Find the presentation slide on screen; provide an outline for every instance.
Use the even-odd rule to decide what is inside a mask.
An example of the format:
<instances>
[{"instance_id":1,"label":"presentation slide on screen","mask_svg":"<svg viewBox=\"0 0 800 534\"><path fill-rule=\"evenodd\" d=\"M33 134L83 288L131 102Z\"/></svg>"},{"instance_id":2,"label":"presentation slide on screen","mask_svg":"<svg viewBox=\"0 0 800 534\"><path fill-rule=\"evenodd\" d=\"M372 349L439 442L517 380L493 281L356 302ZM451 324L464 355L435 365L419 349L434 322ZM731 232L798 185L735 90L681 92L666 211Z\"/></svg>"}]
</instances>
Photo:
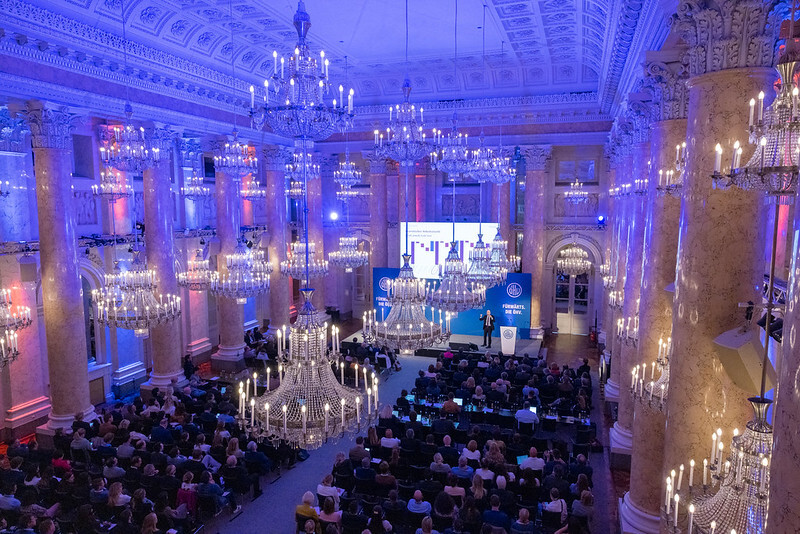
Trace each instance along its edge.
<instances>
[{"instance_id":1,"label":"presentation slide on screen","mask_svg":"<svg viewBox=\"0 0 800 534\"><path fill-rule=\"evenodd\" d=\"M453 224L446 222L414 222L408 223L400 222L401 238L400 249L401 255L406 249L406 224L408 224L408 230L409 252L412 256L412 266L416 277L430 279L440 279L440 266L443 266L453 240ZM479 223L461 222L455 224L455 238L461 259L468 260L470 252L474 247L478 239ZM484 243L489 244L494 238L497 232L497 223L482 223L481 228Z\"/></svg>"}]
</instances>

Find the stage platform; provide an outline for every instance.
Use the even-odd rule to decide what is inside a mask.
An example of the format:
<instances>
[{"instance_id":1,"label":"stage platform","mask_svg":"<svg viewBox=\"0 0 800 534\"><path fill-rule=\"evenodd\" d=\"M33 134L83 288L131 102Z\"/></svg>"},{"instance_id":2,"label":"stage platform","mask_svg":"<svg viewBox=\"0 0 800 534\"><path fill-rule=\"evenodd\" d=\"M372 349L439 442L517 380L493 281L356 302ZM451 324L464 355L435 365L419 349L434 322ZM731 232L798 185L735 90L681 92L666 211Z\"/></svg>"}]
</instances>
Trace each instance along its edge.
<instances>
[{"instance_id":1,"label":"stage platform","mask_svg":"<svg viewBox=\"0 0 800 534\"><path fill-rule=\"evenodd\" d=\"M463 345L473 344L477 346L477 352L483 352L488 351L493 354L499 353L501 340L497 337L492 338L492 349L487 349L480 346L483 341L483 336L478 336L453 334L448 343L452 345L465 344ZM541 340L537 339L517 339L516 346L516 354L520 356L526 353L532 356L538 354L541 346ZM360 329L346 336L342 336L341 340L352 341L356 338L358 342L363 342L363 337ZM429 348L443 350L449 346L446 344L432 346Z\"/></svg>"}]
</instances>

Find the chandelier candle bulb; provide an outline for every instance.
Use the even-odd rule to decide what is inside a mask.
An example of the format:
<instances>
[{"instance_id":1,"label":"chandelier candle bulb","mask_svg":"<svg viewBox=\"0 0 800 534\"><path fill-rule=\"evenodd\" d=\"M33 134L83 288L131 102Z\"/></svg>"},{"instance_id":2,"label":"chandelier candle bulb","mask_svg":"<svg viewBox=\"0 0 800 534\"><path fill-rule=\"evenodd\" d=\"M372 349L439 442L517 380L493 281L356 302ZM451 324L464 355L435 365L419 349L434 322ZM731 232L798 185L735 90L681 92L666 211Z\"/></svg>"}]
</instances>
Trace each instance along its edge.
<instances>
[{"instance_id":1,"label":"chandelier candle bulb","mask_svg":"<svg viewBox=\"0 0 800 534\"><path fill-rule=\"evenodd\" d=\"M368 415L371 415L372 411L371 393L371 389L365 382L367 399L366 405L367 404Z\"/></svg>"},{"instance_id":2,"label":"chandelier candle bulb","mask_svg":"<svg viewBox=\"0 0 800 534\"><path fill-rule=\"evenodd\" d=\"M330 407L329 403L325 403L324 408L324 429L326 436L327 436L329 429L329 413Z\"/></svg>"},{"instance_id":3,"label":"chandelier candle bulb","mask_svg":"<svg viewBox=\"0 0 800 534\"><path fill-rule=\"evenodd\" d=\"M356 363L355 366L355 387L358 388L358 363Z\"/></svg>"},{"instance_id":4,"label":"chandelier candle bulb","mask_svg":"<svg viewBox=\"0 0 800 534\"><path fill-rule=\"evenodd\" d=\"M720 144L718 143L715 148L714 172L715 174L719 174L721 170L721 166L722 154L723 150Z\"/></svg>"},{"instance_id":5,"label":"chandelier candle bulb","mask_svg":"<svg viewBox=\"0 0 800 534\"><path fill-rule=\"evenodd\" d=\"M344 385L344 362L340 362L339 367L340 365L340 379L341 385L345 386Z\"/></svg>"},{"instance_id":6,"label":"chandelier candle bulb","mask_svg":"<svg viewBox=\"0 0 800 534\"><path fill-rule=\"evenodd\" d=\"M737 154L739 150L740 146L739 140L735 141L732 153L731 168L731 172L739 166L737 160Z\"/></svg>"},{"instance_id":7,"label":"chandelier candle bulb","mask_svg":"<svg viewBox=\"0 0 800 534\"><path fill-rule=\"evenodd\" d=\"M716 521L712 521L710 524L710 534L715 534L715 532L717 525Z\"/></svg>"},{"instance_id":8,"label":"chandelier candle bulb","mask_svg":"<svg viewBox=\"0 0 800 534\"><path fill-rule=\"evenodd\" d=\"M690 504L688 508L688 519L687 534L692 534L693 528L693 518L695 510L695 508L694 504Z\"/></svg>"},{"instance_id":9,"label":"chandelier candle bulb","mask_svg":"<svg viewBox=\"0 0 800 534\"><path fill-rule=\"evenodd\" d=\"M277 342L278 358L281 359L282 357L282 333L280 329L276 330Z\"/></svg>"},{"instance_id":10,"label":"chandelier candle bulb","mask_svg":"<svg viewBox=\"0 0 800 534\"><path fill-rule=\"evenodd\" d=\"M356 418L359 422L360 424L360 409L361 397L359 396L355 398L356 410Z\"/></svg>"},{"instance_id":11,"label":"chandelier candle bulb","mask_svg":"<svg viewBox=\"0 0 800 534\"><path fill-rule=\"evenodd\" d=\"M266 382L266 391L269 392L270 390L270 378L271 368L267 367L267 372L266 370L267 375Z\"/></svg>"},{"instance_id":12,"label":"chandelier candle bulb","mask_svg":"<svg viewBox=\"0 0 800 534\"><path fill-rule=\"evenodd\" d=\"M671 495L671 478L667 476L666 480L665 503L666 512L668 515L670 511Z\"/></svg>"},{"instance_id":13,"label":"chandelier candle bulb","mask_svg":"<svg viewBox=\"0 0 800 534\"><path fill-rule=\"evenodd\" d=\"M675 505L675 513L673 519L673 527L675 528L677 527L679 512L679 505L680 497L681 496L676 493L674 497Z\"/></svg>"},{"instance_id":14,"label":"chandelier candle bulb","mask_svg":"<svg viewBox=\"0 0 800 534\"><path fill-rule=\"evenodd\" d=\"M255 427L255 398L254 398L250 400L251 414L251 427Z\"/></svg>"},{"instance_id":15,"label":"chandelier candle bulb","mask_svg":"<svg viewBox=\"0 0 800 534\"><path fill-rule=\"evenodd\" d=\"M705 487L707 484L708 461L708 460L709 459L704 459L703 462L703 486Z\"/></svg>"},{"instance_id":16,"label":"chandelier candle bulb","mask_svg":"<svg viewBox=\"0 0 800 534\"><path fill-rule=\"evenodd\" d=\"M675 480L677 475L676 470L672 469L670 473L670 487L673 488L675 487Z\"/></svg>"},{"instance_id":17,"label":"chandelier candle bulb","mask_svg":"<svg viewBox=\"0 0 800 534\"><path fill-rule=\"evenodd\" d=\"M759 124L763 122L763 118L764 102L765 94L762 90L758 95L758 103L759 107L758 112L758 119L757 119Z\"/></svg>"},{"instance_id":18,"label":"chandelier candle bulb","mask_svg":"<svg viewBox=\"0 0 800 534\"><path fill-rule=\"evenodd\" d=\"M649 401L652 401L653 397L654 384L654 380L650 382Z\"/></svg>"},{"instance_id":19,"label":"chandelier candle bulb","mask_svg":"<svg viewBox=\"0 0 800 534\"><path fill-rule=\"evenodd\" d=\"M304 404L301 408L302 430L303 434L306 434L307 428L307 410L305 405Z\"/></svg>"},{"instance_id":20,"label":"chandelier candle bulb","mask_svg":"<svg viewBox=\"0 0 800 534\"><path fill-rule=\"evenodd\" d=\"M282 383L283 371L283 365L281 364L280 363L278 367L279 381L279 385L283 384Z\"/></svg>"},{"instance_id":21,"label":"chandelier candle bulb","mask_svg":"<svg viewBox=\"0 0 800 534\"><path fill-rule=\"evenodd\" d=\"M759 486L759 493L763 495L766 494L765 488L766 488L767 469L769 461L766 457L761 459L761 465Z\"/></svg>"},{"instance_id":22,"label":"chandelier candle bulb","mask_svg":"<svg viewBox=\"0 0 800 534\"><path fill-rule=\"evenodd\" d=\"M377 414L378 408L378 389L377 384L373 385L373 391L374 407Z\"/></svg>"},{"instance_id":23,"label":"chandelier candle bulb","mask_svg":"<svg viewBox=\"0 0 800 534\"><path fill-rule=\"evenodd\" d=\"M724 444L720 441L718 444L718 449L719 453L717 461L718 468L719 468L721 473L723 457L724 448Z\"/></svg>"},{"instance_id":24,"label":"chandelier candle bulb","mask_svg":"<svg viewBox=\"0 0 800 534\"><path fill-rule=\"evenodd\" d=\"M663 406L664 400L665 388L665 384L661 384L660 398L660 402Z\"/></svg>"},{"instance_id":25,"label":"chandelier candle bulb","mask_svg":"<svg viewBox=\"0 0 800 534\"><path fill-rule=\"evenodd\" d=\"M269 432L270 428L270 405L269 403L265 403L266 421L266 431Z\"/></svg>"},{"instance_id":26,"label":"chandelier candle bulb","mask_svg":"<svg viewBox=\"0 0 800 534\"><path fill-rule=\"evenodd\" d=\"M342 432L344 435L345 429L346 431L345 424L345 411L346 399L342 398L341 399L340 401L341 405L341 420Z\"/></svg>"},{"instance_id":27,"label":"chandelier candle bulb","mask_svg":"<svg viewBox=\"0 0 800 534\"><path fill-rule=\"evenodd\" d=\"M716 433L712 433L712 444L710 458L713 465L714 462L716 457L717 451L717 447L716 443L717 439L717 435Z\"/></svg>"},{"instance_id":28,"label":"chandelier candle bulb","mask_svg":"<svg viewBox=\"0 0 800 534\"><path fill-rule=\"evenodd\" d=\"M678 481L677 482L676 491L678 492L681 490L684 471L685 469L684 464L681 464L679 467Z\"/></svg>"},{"instance_id":29,"label":"chandelier candle bulb","mask_svg":"<svg viewBox=\"0 0 800 534\"><path fill-rule=\"evenodd\" d=\"M652 362L650 378L651 378L652 381L654 379L654 375L656 364L655 360L654 362Z\"/></svg>"},{"instance_id":30,"label":"chandelier candle bulb","mask_svg":"<svg viewBox=\"0 0 800 534\"><path fill-rule=\"evenodd\" d=\"M287 411L288 409L286 404L282 404L283 420L283 432L285 437L288 434L287 429Z\"/></svg>"},{"instance_id":31,"label":"chandelier candle bulb","mask_svg":"<svg viewBox=\"0 0 800 534\"><path fill-rule=\"evenodd\" d=\"M255 371L253 374L253 397L256 397L257 395L257 374Z\"/></svg>"},{"instance_id":32,"label":"chandelier candle bulb","mask_svg":"<svg viewBox=\"0 0 800 534\"><path fill-rule=\"evenodd\" d=\"M255 101L255 89L253 85L249 85L250 99L250 107L252 108L256 107L253 105L255 104L254 99Z\"/></svg>"},{"instance_id":33,"label":"chandelier candle bulb","mask_svg":"<svg viewBox=\"0 0 800 534\"><path fill-rule=\"evenodd\" d=\"M695 461L691 458L689 466L690 464L688 483L688 487L691 488L693 487L693 478L695 465Z\"/></svg>"},{"instance_id":34,"label":"chandelier candle bulb","mask_svg":"<svg viewBox=\"0 0 800 534\"><path fill-rule=\"evenodd\" d=\"M755 100L756 99L751 98L749 102L749 128L752 128L754 124Z\"/></svg>"},{"instance_id":35,"label":"chandelier candle bulb","mask_svg":"<svg viewBox=\"0 0 800 534\"><path fill-rule=\"evenodd\" d=\"M247 378L246 383L245 392L246 396L246 400L249 399L250 392L249 394L250 386L250 378Z\"/></svg>"}]
</instances>

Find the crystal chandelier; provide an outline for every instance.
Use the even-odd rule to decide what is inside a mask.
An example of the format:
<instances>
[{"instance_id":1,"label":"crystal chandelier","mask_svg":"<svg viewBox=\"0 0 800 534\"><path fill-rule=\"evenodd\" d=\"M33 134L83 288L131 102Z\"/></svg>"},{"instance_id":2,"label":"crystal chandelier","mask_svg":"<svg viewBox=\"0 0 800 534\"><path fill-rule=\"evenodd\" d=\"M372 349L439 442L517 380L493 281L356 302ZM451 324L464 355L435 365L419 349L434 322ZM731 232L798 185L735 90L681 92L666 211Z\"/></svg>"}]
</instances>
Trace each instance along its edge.
<instances>
[{"instance_id":1,"label":"crystal chandelier","mask_svg":"<svg viewBox=\"0 0 800 534\"><path fill-rule=\"evenodd\" d=\"M588 258L588 252L574 244L560 251L557 261L557 270L565 275L576 276L586 273L591 269L592 265Z\"/></svg>"},{"instance_id":2,"label":"crystal chandelier","mask_svg":"<svg viewBox=\"0 0 800 534\"><path fill-rule=\"evenodd\" d=\"M185 184L181 190L184 197L195 202L203 201L211 197L213 193L210 187L204 185L204 181L203 177L199 176L196 170L193 169L191 177L186 179Z\"/></svg>"},{"instance_id":3,"label":"crystal chandelier","mask_svg":"<svg viewBox=\"0 0 800 534\"><path fill-rule=\"evenodd\" d=\"M772 401L761 397L750 397L749 401L755 414L741 435L735 428L726 456L721 427L712 433L710 456L704 459L701 467L692 458L689 463L687 485L683 484L685 464L681 464L678 470L673 469L667 478L662 515L666 522L676 529L686 524L686 532L750 532L765 532L766 515L768 505L771 457L773 441L772 427L767 421L767 410ZM702 472L695 476L695 470Z\"/></svg>"},{"instance_id":4,"label":"crystal chandelier","mask_svg":"<svg viewBox=\"0 0 800 534\"><path fill-rule=\"evenodd\" d=\"M6 180L7 181L0 181L0 198L5 198L9 196L12 188L10 184L10 181Z\"/></svg>"},{"instance_id":5,"label":"crystal chandelier","mask_svg":"<svg viewBox=\"0 0 800 534\"><path fill-rule=\"evenodd\" d=\"M492 268L491 260L492 250L483 240L483 234L479 232L477 241L469 254L469 266L466 275L468 281L474 284L479 284L488 289L504 282L507 271L497 271Z\"/></svg>"},{"instance_id":6,"label":"crystal chandelier","mask_svg":"<svg viewBox=\"0 0 800 534\"><path fill-rule=\"evenodd\" d=\"M471 178L480 183L491 181L495 172L495 156L493 150L485 145L485 139L482 131L479 140L479 146L470 152L470 160L469 169L467 173Z\"/></svg>"},{"instance_id":7,"label":"crystal chandelier","mask_svg":"<svg viewBox=\"0 0 800 534\"><path fill-rule=\"evenodd\" d=\"M455 206L456 202L455 180L452 180L452 212L453 238L450 244L450 248L443 267L440 267L440 282L439 287L428 295L428 304L433 308L450 312L454 314L471 309L482 307L486 302L485 286L471 282L467 278L467 267L461 260L458 249L458 243L455 238Z\"/></svg>"},{"instance_id":8,"label":"crystal chandelier","mask_svg":"<svg viewBox=\"0 0 800 534\"><path fill-rule=\"evenodd\" d=\"M361 194L358 190L354 189L350 186L342 185L338 191L336 191L336 196L337 200L341 201L346 203L355 198Z\"/></svg>"},{"instance_id":9,"label":"crystal chandelier","mask_svg":"<svg viewBox=\"0 0 800 534\"><path fill-rule=\"evenodd\" d=\"M403 96L403 102L393 108L389 106L389 120L385 135L377 130L374 131L374 141L375 151L378 156L394 160L402 167L409 167L426 156L430 151L430 146L426 139L426 135L423 130L424 126L424 110L421 106L418 111L416 107L410 103L411 84L408 73L408 0L405 4L405 56L406 74L402 88ZM419 110L419 118L416 117Z\"/></svg>"},{"instance_id":10,"label":"crystal chandelier","mask_svg":"<svg viewBox=\"0 0 800 534\"><path fill-rule=\"evenodd\" d=\"M19 354L18 339L17 331L24 329L32 324L31 312L29 307L21 306L14 306L12 301L11 290L3 288L0 292L0 326L3 330L3 334L0 338L0 369L16 360Z\"/></svg>"},{"instance_id":11,"label":"crystal chandelier","mask_svg":"<svg viewBox=\"0 0 800 534\"><path fill-rule=\"evenodd\" d=\"M431 308L431 319L426 318L425 304L428 300L431 289L425 281L417 279L410 264L411 256L408 252L408 214L409 166L405 170L405 193L406 250L402 257L403 263L398 276L390 282L386 297L391 307L388 316L378 321L374 310L364 317L364 339L372 344L407 353L413 353L419 349L447 341L450 336L450 313L439 310L439 322L435 322L435 310Z\"/></svg>"},{"instance_id":12,"label":"crystal chandelier","mask_svg":"<svg viewBox=\"0 0 800 534\"><path fill-rule=\"evenodd\" d=\"M148 269L146 263L141 256L141 250L137 249L133 251L133 258L130 269L105 275L104 288L92 290L92 300L96 309L96 318L99 323L106 326L133 330L137 338L147 337L151 328L174 320L181 314L180 297L169 294L156 296L157 287L155 271Z\"/></svg>"},{"instance_id":13,"label":"crystal chandelier","mask_svg":"<svg viewBox=\"0 0 800 534\"><path fill-rule=\"evenodd\" d=\"M391 306L388 316L378 321L375 310L364 316L364 338L369 343L405 353L412 353L421 348L446 342L450 336L450 313L439 311L439 322L435 321L435 310L431 308L431 318L426 317L425 304L430 297L431 289L425 281L416 278L410 265L411 256L406 253L403 257L403 265L397 278L390 282L387 298Z\"/></svg>"},{"instance_id":14,"label":"crystal chandelier","mask_svg":"<svg viewBox=\"0 0 800 534\"><path fill-rule=\"evenodd\" d=\"M343 236L339 238L339 249L328 254L329 260L333 265L344 269L345 273L350 273L356 268L369 264L369 253L364 250L360 250L358 246L358 238L354 236Z\"/></svg>"},{"instance_id":15,"label":"crystal chandelier","mask_svg":"<svg viewBox=\"0 0 800 534\"><path fill-rule=\"evenodd\" d=\"M248 144L239 142L238 135L238 130L234 127L232 134L232 140L225 143L217 149L214 156L215 170L219 172L223 172L227 174L237 181L249 174L257 172L257 157L250 155Z\"/></svg>"},{"instance_id":16,"label":"crystal chandelier","mask_svg":"<svg viewBox=\"0 0 800 534\"><path fill-rule=\"evenodd\" d=\"M101 171L101 177L100 184L96 184L91 187L93 195L107 200L113 204L120 199L129 197L132 193L132 189L128 184L126 178L119 172L115 173L112 168L108 167Z\"/></svg>"},{"instance_id":17,"label":"crystal chandelier","mask_svg":"<svg viewBox=\"0 0 800 534\"><path fill-rule=\"evenodd\" d=\"M508 242L503 239L498 225L497 232L490 245L491 251L490 268L499 273L502 278L502 284L506 282L506 277L509 272L515 272L519 270L521 261L519 257L513 254L508 254Z\"/></svg>"},{"instance_id":18,"label":"crystal chandelier","mask_svg":"<svg viewBox=\"0 0 800 534\"><path fill-rule=\"evenodd\" d=\"M353 187L361 182L362 174L360 170L356 167L355 163L351 162L349 158L349 150L346 150L345 155L345 160L339 163L338 169L334 173L334 182L343 187Z\"/></svg>"},{"instance_id":19,"label":"crystal chandelier","mask_svg":"<svg viewBox=\"0 0 800 534\"><path fill-rule=\"evenodd\" d=\"M158 164L162 158L162 150L157 141L151 137L145 135L145 129L141 127L136 127L131 120L133 112L130 103L126 102L124 111L126 119L122 126L114 126L110 134L106 131L102 138L104 145L100 147L101 160L105 166L114 168L120 171L138 174L145 169Z\"/></svg>"},{"instance_id":20,"label":"crystal chandelier","mask_svg":"<svg viewBox=\"0 0 800 534\"><path fill-rule=\"evenodd\" d=\"M299 1L293 22L297 32L298 41L293 54L287 59L273 52L273 71L271 77L265 80L263 91L263 104L255 108L255 87L250 86L252 123L258 130L268 125L275 134L285 137L312 141L326 139L336 130L344 131L353 125L354 92L352 87L348 92L346 105L343 85L338 85L338 99L329 77L329 61L322 50L318 59L312 56L306 39L311 23L303 1Z\"/></svg>"},{"instance_id":21,"label":"crystal chandelier","mask_svg":"<svg viewBox=\"0 0 800 534\"><path fill-rule=\"evenodd\" d=\"M441 280L438 288L434 291L429 293L428 303L431 307L455 313L482 307L486 301L485 287L480 284L469 282L466 275L468 270L458 254L458 242L452 241L441 273Z\"/></svg>"},{"instance_id":22,"label":"crystal chandelier","mask_svg":"<svg viewBox=\"0 0 800 534\"><path fill-rule=\"evenodd\" d=\"M187 270L177 273L177 281L178 285L186 288L191 291L203 291L208 290L213 280L217 277L216 271L211 270L209 266L209 260L204 257L203 250L199 249L196 252L195 257L187 262Z\"/></svg>"},{"instance_id":23,"label":"crystal chandelier","mask_svg":"<svg viewBox=\"0 0 800 534\"><path fill-rule=\"evenodd\" d=\"M570 189L564 193L564 197L567 202L574 204L585 203L588 199L588 192L583 189L583 183L576 177L575 181L570 184Z\"/></svg>"},{"instance_id":24,"label":"crystal chandelier","mask_svg":"<svg viewBox=\"0 0 800 534\"><path fill-rule=\"evenodd\" d=\"M266 188L260 186L255 179L251 179L246 185L241 188L240 195L243 200L254 202L266 198L267 194Z\"/></svg>"},{"instance_id":25,"label":"crystal chandelier","mask_svg":"<svg viewBox=\"0 0 800 534\"><path fill-rule=\"evenodd\" d=\"M638 365L633 368L630 388L633 396L641 402L646 403L651 407L663 412L667 408L665 404L669 389L669 361L672 355L672 342L669 336L665 342L662 336L659 340L658 355L649 367L646 362ZM656 370L660 373L658 379L655 375Z\"/></svg>"},{"instance_id":26,"label":"crystal chandelier","mask_svg":"<svg viewBox=\"0 0 800 534\"><path fill-rule=\"evenodd\" d=\"M312 157L312 153L305 150L298 149L293 155L293 161L287 164L285 172L286 176L291 180L301 183L304 179L311 180L320 178L321 170L319 165L313 163Z\"/></svg>"},{"instance_id":27,"label":"crystal chandelier","mask_svg":"<svg viewBox=\"0 0 800 534\"><path fill-rule=\"evenodd\" d=\"M656 190L659 195L663 195L680 196L682 190L686 165L686 143L685 141L680 144L676 145L676 149L675 168L666 170L660 169L659 174L658 182Z\"/></svg>"},{"instance_id":28,"label":"crystal chandelier","mask_svg":"<svg viewBox=\"0 0 800 534\"><path fill-rule=\"evenodd\" d=\"M272 271L272 265L268 262L264 251L260 249L252 249L247 247L241 239L233 252L224 256L226 268L225 272L212 277L210 282L209 289L213 295L236 300L240 304L246 303L247 299L268 291L270 283L269 276Z\"/></svg>"},{"instance_id":29,"label":"crystal chandelier","mask_svg":"<svg viewBox=\"0 0 800 534\"><path fill-rule=\"evenodd\" d=\"M303 280L308 275L309 279L324 277L329 273L329 265L328 261L323 259L319 260L316 257L316 244L313 242L297 241L291 244L287 259L281 262L280 267L280 271L282 275L299 280Z\"/></svg>"},{"instance_id":30,"label":"crystal chandelier","mask_svg":"<svg viewBox=\"0 0 800 534\"><path fill-rule=\"evenodd\" d=\"M511 157L502 155L504 148L503 150L502 143L496 151L491 163L492 172L489 175L489 181L499 185L507 183L515 179L517 175L516 165Z\"/></svg>"},{"instance_id":31,"label":"crystal chandelier","mask_svg":"<svg viewBox=\"0 0 800 534\"><path fill-rule=\"evenodd\" d=\"M796 194L800 161L800 105L797 98L800 91L793 78L797 62L792 59L798 55L798 41L790 38L786 40L785 52L776 67L780 78L780 90L771 105L765 110L764 105L765 93L759 92L758 98L749 100L749 143L757 147L750 158L743 166L741 161L742 149L738 141L734 144L728 173L721 173L723 151L720 144L716 144L713 180L716 187L725 188L733 186L746 190L762 191L782 204L790 203Z\"/></svg>"},{"instance_id":32,"label":"crystal chandelier","mask_svg":"<svg viewBox=\"0 0 800 534\"><path fill-rule=\"evenodd\" d=\"M377 385L379 380L374 373L369 377L364 373L363 390L344 385L344 362L340 362L341 378L338 382L334 369L337 363L333 358L335 352L328 352L328 324L320 324L317 312L311 303L313 289L301 289L304 301L296 321L290 328L288 336L288 360L279 370L279 386L271 392L268 382L265 394L250 401L251 418L249 431L263 439L281 439L305 449L315 449L332 439L338 439L346 434L360 430L363 424L367 426L377 418L378 408ZM279 342L279 359L285 358L283 342ZM240 403L243 413L247 408L247 394ZM334 349L338 344L338 336L334 334L332 338Z\"/></svg>"},{"instance_id":33,"label":"crystal chandelier","mask_svg":"<svg viewBox=\"0 0 800 534\"><path fill-rule=\"evenodd\" d=\"M304 198L305 192L305 188L303 182L295 180L290 180L288 186L285 191L287 197L294 200L300 200Z\"/></svg>"},{"instance_id":34,"label":"crystal chandelier","mask_svg":"<svg viewBox=\"0 0 800 534\"><path fill-rule=\"evenodd\" d=\"M613 290L609 292L608 300L608 304L611 309L617 310L621 310L623 306L624 298L624 290L620 289L618 290Z\"/></svg>"}]
</instances>

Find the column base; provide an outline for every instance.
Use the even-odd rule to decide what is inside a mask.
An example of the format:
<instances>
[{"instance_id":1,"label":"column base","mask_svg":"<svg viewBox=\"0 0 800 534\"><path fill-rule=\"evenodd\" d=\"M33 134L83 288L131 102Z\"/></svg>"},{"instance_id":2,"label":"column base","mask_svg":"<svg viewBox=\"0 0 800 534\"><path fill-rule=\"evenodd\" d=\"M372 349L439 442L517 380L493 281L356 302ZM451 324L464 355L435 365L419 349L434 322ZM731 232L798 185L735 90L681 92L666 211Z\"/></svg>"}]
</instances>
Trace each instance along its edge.
<instances>
[{"instance_id":1,"label":"column base","mask_svg":"<svg viewBox=\"0 0 800 534\"><path fill-rule=\"evenodd\" d=\"M631 498L630 492L627 492L622 499L619 499L619 507L620 529L623 534L659 534L660 530L660 517L656 515L652 515L644 511L637 507Z\"/></svg>"},{"instance_id":2,"label":"column base","mask_svg":"<svg viewBox=\"0 0 800 534\"><path fill-rule=\"evenodd\" d=\"M23 403L13 406L7 410L5 420L5 427L3 430L4 439L10 439L26 435L35 432L36 428L46 420L51 407L49 398L44 395Z\"/></svg>"},{"instance_id":3,"label":"column base","mask_svg":"<svg viewBox=\"0 0 800 534\"><path fill-rule=\"evenodd\" d=\"M238 372L244 370L246 367L244 360L244 352L246 347L243 342L241 345L233 346L219 346L218 351L211 356L211 367L213 372Z\"/></svg>"},{"instance_id":4,"label":"column base","mask_svg":"<svg viewBox=\"0 0 800 534\"><path fill-rule=\"evenodd\" d=\"M55 435L56 430L60 429L71 432L72 424L75 420L75 414L67 414L65 415L55 414L51 411L48 415L48 422L36 428L37 441L44 447L53 447L52 435ZM84 421L90 421L99 418L94 406L90 406L82 412Z\"/></svg>"},{"instance_id":5,"label":"column base","mask_svg":"<svg viewBox=\"0 0 800 534\"><path fill-rule=\"evenodd\" d=\"M188 343L186 347L186 352L191 358L192 362L196 365L207 362L209 361L213 350L213 346L209 338L205 337Z\"/></svg>"},{"instance_id":6,"label":"column base","mask_svg":"<svg viewBox=\"0 0 800 534\"><path fill-rule=\"evenodd\" d=\"M604 392L605 401L612 402L619 402L620 392L619 384L613 381L613 379L608 379L605 385Z\"/></svg>"},{"instance_id":7,"label":"column base","mask_svg":"<svg viewBox=\"0 0 800 534\"><path fill-rule=\"evenodd\" d=\"M613 454L617 454L630 456L632 452L633 436L632 432L628 429L624 429L617 421L609 432L610 446L610 452Z\"/></svg>"},{"instance_id":8,"label":"column base","mask_svg":"<svg viewBox=\"0 0 800 534\"><path fill-rule=\"evenodd\" d=\"M157 388L161 391L171 387L173 391L179 389L188 384L188 380L185 377L182 371L180 371L167 375L159 375L151 372L148 380L140 385L140 392L145 399L149 398L153 389Z\"/></svg>"}]
</instances>

